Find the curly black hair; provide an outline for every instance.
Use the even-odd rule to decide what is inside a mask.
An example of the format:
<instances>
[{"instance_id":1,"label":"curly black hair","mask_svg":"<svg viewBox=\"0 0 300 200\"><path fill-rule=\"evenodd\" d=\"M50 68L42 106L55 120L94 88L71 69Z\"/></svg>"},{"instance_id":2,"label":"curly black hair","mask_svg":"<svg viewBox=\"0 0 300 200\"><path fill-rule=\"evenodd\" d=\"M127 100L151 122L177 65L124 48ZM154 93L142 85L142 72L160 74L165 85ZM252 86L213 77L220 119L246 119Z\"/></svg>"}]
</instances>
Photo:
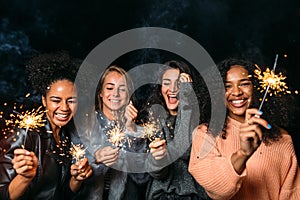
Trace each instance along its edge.
<instances>
[{"instance_id":1,"label":"curly black hair","mask_svg":"<svg viewBox=\"0 0 300 200\"><path fill-rule=\"evenodd\" d=\"M27 67L28 77L29 81L34 89L38 91L42 96L46 96L47 89L51 84L59 80L68 80L74 83L76 76L77 72L80 66L81 61L79 59L71 58L69 54L65 51L58 51L60 52L40 54L30 59L26 67Z\"/></svg>"},{"instance_id":2,"label":"curly black hair","mask_svg":"<svg viewBox=\"0 0 300 200\"><path fill-rule=\"evenodd\" d=\"M280 96L273 96L268 98L268 101L265 102L261 110L262 110L263 114L262 118L266 119L272 127L270 130L266 129L262 126L263 134L263 141L266 143L278 140L281 136L280 128L289 129L292 117L291 110L291 105L293 105L294 99L292 96L286 95ZM254 108L258 108L261 102L264 92L263 93L258 90L260 85L259 81L256 77L254 71L257 67L252 63L246 60L239 59L235 58L230 58L222 61L218 64L218 68L225 84L226 74L231 66L238 65L243 66L248 72L253 85L253 100L251 103L250 107ZM226 138L225 131L222 136L224 140ZM262 67L260 67L262 71L266 70ZM226 122L223 129L224 132L226 126Z\"/></svg>"}]
</instances>

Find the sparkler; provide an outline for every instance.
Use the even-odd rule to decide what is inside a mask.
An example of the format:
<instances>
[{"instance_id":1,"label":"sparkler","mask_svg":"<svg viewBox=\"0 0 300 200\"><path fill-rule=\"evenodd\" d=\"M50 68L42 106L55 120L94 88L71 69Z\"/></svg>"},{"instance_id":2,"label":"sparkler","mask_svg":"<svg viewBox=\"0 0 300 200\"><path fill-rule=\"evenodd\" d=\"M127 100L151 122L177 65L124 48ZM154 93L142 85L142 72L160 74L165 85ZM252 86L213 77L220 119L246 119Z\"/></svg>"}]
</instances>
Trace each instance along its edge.
<instances>
[{"instance_id":1,"label":"sparkler","mask_svg":"<svg viewBox=\"0 0 300 200\"><path fill-rule=\"evenodd\" d=\"M76 144L76 145L71 142L71 147L69 152L73 159L75 159L75 161L76 163L85 157L86 149L88 148L83 148L85 147L81 144Z\"/></svg>"},{"instance_id":2,"label":"sparkler","mask_svg":"<svg viewBox=\"0 0 300 200\"><path fill-rule=\"evenodd\" d=\"M159 137L158 135L159 131L161 134L158 123L156 123L155 119L154 121L153 113L151 112L149 112L150 117L149 118L149 122L145 123L142 125L144 129L144 137L145 137L149 139L149 141L152 141Z\"/></svg>"},{"instance_id":3,"label":"sparkler","mask_svg":"<svg viewBox=\"0 0 300 200\"><path fill-rule=\"evenodd\" d=\"M20 128L25 128L25 138L24 143L21 148L25 148L26 139L28 131L29 130L33 130L43 126L45 121L43 118L43 116L46 111L40 109L43 107L41 105L37 110L33 109L32 111L28 111L20 113L14 110L13 113L17 114L16 115L12 114L10 115L16 120L6 120L6 125L12 124L16 125Z\"/></svg>"},{"instance_id":4,"label":"sparkler","mask_svg":"<svg viewBox=\"0 0 300 200\"><path fill-rule=\"evenodd\" d=\"M288 88L283 80L287 77L281 74L283 73L275 74L276 65L277 67L278 54L276 54L276 56L273 68L271 71L268 67L265 72L264 71L262 76L261 71L261 70L257 65L255 66L259 69L254 70L255 75L258 80L260 80L260 88L257 89L261 90L261 92L265 91L262 101L259 107L259 109L260 111L262 107L268 93L270 93L270 96L279 94L280 93L291 93L288 89L287 91Z\"/></svg>"},{"instance_id":5,"label":"sparkler","mask_svg":"<svg viewBox=\"0 0 300 200\"><path fill-rule=\"evenodd\" d=\"M121 147L123 146L123 142L125 139L125 135L122 129L119 125L115 125L117 126L114 126L114 128L110 130L106 133L109 138L109 140L108 141L112 143L113 146L117 147Z\"/></svg>"}]
</instances>

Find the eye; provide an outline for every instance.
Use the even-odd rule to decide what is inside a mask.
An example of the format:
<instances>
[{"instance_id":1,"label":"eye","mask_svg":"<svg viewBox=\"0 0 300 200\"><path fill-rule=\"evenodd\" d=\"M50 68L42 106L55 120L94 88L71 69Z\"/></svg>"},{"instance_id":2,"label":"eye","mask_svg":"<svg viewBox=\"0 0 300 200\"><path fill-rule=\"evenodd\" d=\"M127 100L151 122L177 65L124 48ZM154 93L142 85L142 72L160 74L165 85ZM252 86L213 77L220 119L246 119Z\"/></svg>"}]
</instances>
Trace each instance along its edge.
<instances>
[{"instance_id":1,"label":"eye","mask_svg":"<svg viewBox=\"0 0 300 200\"><path fill-rule=\"evenodd\" d=\"M50 100L55 103L58 103L62 100L55 99Z\"/></svg>"},{"instance_id":2,"label":"eye","mask_svg":"<svg viewBox=\"0 0 300 200\"><path fill-rule=\"evenodd\" d=\"M251 84L251 82L247 82L249 81L240 83L240 86L243 87L249 87Z\"/></svg>"},{"instance_id":3,"label":"eye","mask_svg":"<svg viewBox=\"0 0 300 200\"><path fill-rule=\"evenodd\" d=\"M71 104L76 104L77 103L77 99L69 99L67 102Z\"/></svg>"},{"instance_id":4,"label":"eye","mask_svg":"<svg viewBox=\"0 0 300 200\"><path fill-rule=\"evenodd\" d=\"M232 85L230 84L226 84L225 87L226 90L228 90L232 88Z\"/></svg>"},{"instance_id":5,"label":"eye","mask_svg":"<svg viewBox=\"0 0 300 200\"><path fill-rule=\"evenodd\" d=\"M171 85L170 84L170 82L168 81L164 81L163 80L162 85L167 86Z\"/></svg>"},{"instance_id":6,"label":"eye","mask_svg":"<svg viewBox=\"0 0 300 200\"><path fill-rule=\"evenodd\" d=\"M113 87L106 87L106 90L113 90Z\"/></svg>"}]
</instances>

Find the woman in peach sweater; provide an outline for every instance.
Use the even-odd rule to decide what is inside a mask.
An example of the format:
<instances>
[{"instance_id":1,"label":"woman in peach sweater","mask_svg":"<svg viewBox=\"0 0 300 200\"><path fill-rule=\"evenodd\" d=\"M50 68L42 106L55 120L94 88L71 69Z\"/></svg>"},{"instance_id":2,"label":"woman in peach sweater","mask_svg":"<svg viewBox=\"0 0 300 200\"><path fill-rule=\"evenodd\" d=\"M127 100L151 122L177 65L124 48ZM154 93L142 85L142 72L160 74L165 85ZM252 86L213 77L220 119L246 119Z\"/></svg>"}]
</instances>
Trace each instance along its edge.
<instances>
[{"instance_id":1,"label":"woman in peach sweater","mask_svg":"<svg viewBox=\"0 0 300 200\"><path fill-rule=\"evenodd\" d=\"M190 158L189 171L198 182L204 187L208 194L213 199L288 199L300 199L300 178L299 169L291 137L282 127L288 127L290 119L287 116L287 102L283 102L286 97L271 97L266 103L265 101L262 112L256 109L259 105L259 94L255 87L257 87L258 81L253 75L254 67L251 63L241 60L229 59L224 61L219 65L219 69L225 81L225 103L227 110L227 118L223 130L220 135L216 136L213 133L206 125L200 125L194 131L192 150Z\"/></svg>"}]
</instances>

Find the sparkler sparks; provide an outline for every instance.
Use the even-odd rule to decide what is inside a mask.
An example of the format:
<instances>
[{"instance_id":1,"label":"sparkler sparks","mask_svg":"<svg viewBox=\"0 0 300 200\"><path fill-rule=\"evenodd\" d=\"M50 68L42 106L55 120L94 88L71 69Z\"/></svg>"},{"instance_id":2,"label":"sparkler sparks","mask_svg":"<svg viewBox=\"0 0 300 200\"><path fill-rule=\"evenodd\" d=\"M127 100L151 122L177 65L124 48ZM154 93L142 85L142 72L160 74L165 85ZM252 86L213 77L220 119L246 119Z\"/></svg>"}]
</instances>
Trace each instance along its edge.
<instances>
[{"instance_id":1,"label":"sparkler sparks","mask_svg":"<svg viewBox=\"0 0 300 200\"><path fill-rule=\"evenodd\" d=\"M43 126L45 121L43 118L43 116L46 111L40 109L43 107L41 105L38 109L34 109L31 111L27 111L20 113L14 110L13 112L16 114L12 114L9 116L13 118L5 121L7 126L11 125L13 127L18 126L18 128L24 128L26 129L25 136L24 145L23 143L22 147L25 148L25 144L28 130L33 130Z\"/></svg>"},{"instance_id":2,"label":"sparkler sparks","mask_svg":"<svg viewBox=\"0 0 300 200\"><path fill-rule=\"evenodd\" d=\"M283 81L286 79L286 75L285 77L280 71L278 74L275 74L275 70L277 65L278 54L276 54L276 56L273 68L271 71L268 67L265 72L261 73L262 72L260 68L256 65L255 65L258 69L254 70L255 76L260 82L260 88L256 88L262 92L266 91L265 92L264 95L261 101L262 101L259 107L259 111L262 108L264 101L267 101L266 97L269 92L270 96L274 95L283 94L291 94L291 91L289 91L287 86L285 82Z\"/></svg>"},{"instance_id":3,"label":"sparkler sparks","mask_svg":"<svg viewBox=\"0 0 300 200\"><path fill-rule=\"evenodd\" d=\"M114 126L114 128L110 130L106 133L109 138L109 140L108 141L112 143L113 146L118 147L122 147L123 145L123 143L125 139L125 135L122 129L119 125L115 125L117 126Z\"/></svg>"},{"instance_id":4,"label":"sparkler sparks","mask_svg":"<svg viewBox=\"0 0 300 200\"><path fill-rule=\"evenodd\" d=\"M151 112L149 112L149 122L145 123L142 125L144 129L144 137L149 139L149 141L151 141L155 140L155 139L160 137L161 133L158 123L154 120L153 113Z\"/></svg>"},{"instance_id":5,"label":"sparkler sparks","mask_svg":"<svg viewBox=\"0 0 300 200\"><path fill-rule=\"evenodd\" d=\"M75 162L77 162L84 158L85 157L86 149L88 148L83 148L85 147L81 144L76 144L76 145L72 143L71 142L71 147L69 152L73 159L75 159Z\"/></svg>"}]
</instances>

